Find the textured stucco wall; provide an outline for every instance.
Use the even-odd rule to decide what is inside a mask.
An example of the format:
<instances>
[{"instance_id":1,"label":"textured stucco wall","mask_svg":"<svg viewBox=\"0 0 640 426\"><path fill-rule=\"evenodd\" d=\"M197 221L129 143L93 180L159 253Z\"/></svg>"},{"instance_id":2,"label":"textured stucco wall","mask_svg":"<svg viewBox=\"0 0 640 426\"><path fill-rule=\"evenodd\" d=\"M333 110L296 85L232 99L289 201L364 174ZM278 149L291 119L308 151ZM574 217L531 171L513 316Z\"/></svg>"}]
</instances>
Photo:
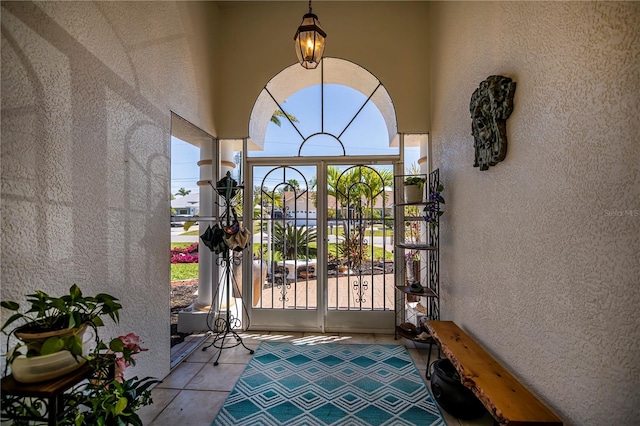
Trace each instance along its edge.
<instances>
[{"instance_id":1,"label":"textured stucco wall","mask_svg":"<svg viewBox=\"0 0 640 426\"><path fill-rule=\"evenodd\" d=\"M442 219L441 265L443 318L453 320L473 336L560 415L567 425L636 425L640 416L640 170L640 3L441 2L433 5L432 106L433 159L445 186L446 212ZM497 73L511 77L517 82L514 111L507 123L509 145L506 160L484 172L472 167L474 154L469 105L471 94L486 77Z\"/></svg>"},{"instance_id":2,"label":"textured stucco wall","mask_svg":"<svg viewBox=\"0 0 640 426\"><path fill-rule=\"evenodd\" d=\"M195 4L167 2L130 3L48 2L2 2L2 184L1 299L19 299L37 289L60 295L76 282L87 295L105 291L119 298L124 306L119 327L110 324L102 331L106 338L130 332L138 333L150 351L141 355L134 373L162 377L169 372L169 195L171 110L214 133L210 79L210 55L204 50L210 37L205 20L211 9Z\"/></svg>"}]
</instances>

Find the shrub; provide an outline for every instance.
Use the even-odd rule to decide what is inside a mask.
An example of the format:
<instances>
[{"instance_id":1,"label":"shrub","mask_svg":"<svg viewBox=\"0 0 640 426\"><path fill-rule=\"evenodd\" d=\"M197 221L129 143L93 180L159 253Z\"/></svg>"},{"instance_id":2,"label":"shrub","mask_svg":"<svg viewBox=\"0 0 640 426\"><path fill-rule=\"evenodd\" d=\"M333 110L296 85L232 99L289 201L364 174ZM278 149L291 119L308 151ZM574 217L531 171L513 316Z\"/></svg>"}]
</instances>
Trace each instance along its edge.
<instances>
[{"instance_id":1,"label":"shrub","mask_svg":"<svg viewBox=\"0 0 640 426\"><path fill-rule=\"evenodd\" d=\"M181 247L175 247L171 249L171 264L186 263L198 263L198 245L199 244L195 243L183 248Z\"/></svg>"}]
</instances>

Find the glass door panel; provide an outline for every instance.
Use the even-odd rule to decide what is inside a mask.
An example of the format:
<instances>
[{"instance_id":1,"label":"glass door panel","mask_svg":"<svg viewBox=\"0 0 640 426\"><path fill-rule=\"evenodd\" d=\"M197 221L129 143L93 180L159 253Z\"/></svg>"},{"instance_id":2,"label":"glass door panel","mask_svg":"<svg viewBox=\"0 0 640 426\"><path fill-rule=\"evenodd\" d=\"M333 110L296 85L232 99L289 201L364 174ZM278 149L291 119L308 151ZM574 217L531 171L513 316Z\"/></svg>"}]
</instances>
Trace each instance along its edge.
<instances>
[{"instance_id":1,"label":"glass door panel","mask_svg":"<svg viewBox=\"0 0 640 426\"><path fill-rule=\"evenodd\" d=\"M327 167L327 213L326 228L327 237L326 277L327 308L325 324L328 331L387 331L393 328L394 291L393 238L393 172L391 166L364 166L336 165Z\"/></svg>"},{"instance_id":2,"label":"glass door panel","mask_svg":"<svg viewBox=\"0 0 640 426\"><path fill-rule=\"evenodd\" d=\"M254 237L253 254L251 324L252 328L278 329L317 330L323 328L318 319L319 291L317 277L318 264L317 253L318 248L317 215L313 189L318 168L314 165L299 165L295 166L252 166L253 227Z\"/></svg>"}]
</instances>

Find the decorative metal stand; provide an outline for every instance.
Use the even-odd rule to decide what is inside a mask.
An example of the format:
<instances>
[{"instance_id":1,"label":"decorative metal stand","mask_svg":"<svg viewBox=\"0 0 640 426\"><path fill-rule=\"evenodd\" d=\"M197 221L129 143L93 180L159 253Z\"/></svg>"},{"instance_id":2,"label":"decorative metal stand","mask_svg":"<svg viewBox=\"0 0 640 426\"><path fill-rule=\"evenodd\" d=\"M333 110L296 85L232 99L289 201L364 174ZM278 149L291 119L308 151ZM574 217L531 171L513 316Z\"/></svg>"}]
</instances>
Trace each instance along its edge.
<instances>
[{"instance_id":1,"label":"decorative metal stand","mask_svg":"<svg viewBox=\"0 0 640 426\"><path fill-rule=\"evenodd\" d=\"M250 354L254 354L254 350L247 347L244 343L241 336L234 330L242 324L241 319L231 313L231 300L233 288L232 281L232 271L234 260L232 251L228 248L221 253L217 260L218 266L222 267L223 272L223 276L218 282L217 288L213 296L213 301L217 300L221 287L223 292L221 295L225 300L226 306L225 305L226 312L224 316L221 315L214 320L213 327L208 322L208 326L215 336L212 343L202 348L203 352L212 347L220 349L213 365L217 366L223 350L232 348L241 345L248 350ZM226 177L217 183L216 190L224 201L224 212L223 217L226 222L226 228L230 228L235 225L231 223L232 211L231 199L240 188L231 177L228 171Z\"/></svg>"}]
</instances>

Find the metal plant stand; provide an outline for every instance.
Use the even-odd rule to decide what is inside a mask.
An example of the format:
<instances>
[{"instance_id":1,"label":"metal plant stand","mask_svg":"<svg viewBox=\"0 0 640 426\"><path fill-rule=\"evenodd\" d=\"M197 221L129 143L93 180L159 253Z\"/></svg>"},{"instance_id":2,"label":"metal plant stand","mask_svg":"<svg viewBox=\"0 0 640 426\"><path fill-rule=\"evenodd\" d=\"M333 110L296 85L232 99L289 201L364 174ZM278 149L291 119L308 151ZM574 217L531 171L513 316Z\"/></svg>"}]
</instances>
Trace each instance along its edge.
<instances>
[{"instance_id":1,"label":"metal plant stand","mask_svg":"<svg viewBox=\"0 0 640 426\"><path fill-rule=\"evenodd\" d=\"M217 366L223 350L232 348L241 345L248 350L250 354L254 354L254 350L249 348L245 345L241 336L234 330L242 324L241 319L231 313L232 281L232 270L234 261L233 251L228 248L222 251L216 261L223 271L223 275L219 281L213 296L214 301L219 297L221 288L223 292L221 296L224 298L226 313L215 318L213 326L208 322L209 329L215 336L212 343L202 348L203 352L211 347L215 347L219 350L213 365ZM215 189L222 199L224 212L222 221L225 222L223 228L230 228L237 225L237 221L232 224L232 210L233 208L231 200L237 191L243 187L236 185L228 171L226 177L219 181Z\"/></svg>"}]
</instances>

